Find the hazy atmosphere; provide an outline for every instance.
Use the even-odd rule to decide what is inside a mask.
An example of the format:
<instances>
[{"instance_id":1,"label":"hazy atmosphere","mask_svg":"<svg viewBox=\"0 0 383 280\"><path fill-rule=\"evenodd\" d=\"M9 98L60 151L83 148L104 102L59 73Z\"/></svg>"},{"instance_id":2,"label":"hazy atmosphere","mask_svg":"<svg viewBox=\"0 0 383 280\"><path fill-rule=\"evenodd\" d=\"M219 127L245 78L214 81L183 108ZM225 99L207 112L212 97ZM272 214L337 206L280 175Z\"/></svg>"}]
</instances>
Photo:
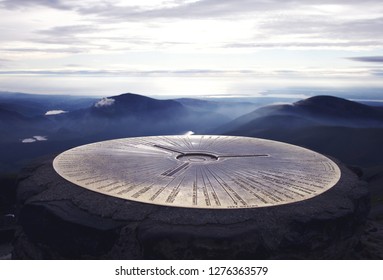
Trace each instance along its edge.
<instances>
[{"instance_id":1,"label":"hazy atmosphere","mask_svg":"<svg viewBox=\"0 0 383 280\"><path fill-rule=\"evenodd\" d=\"M0 90L52 94L108 95L112 93L133 92L149 95L244 95L260 96L272 90L291 89L288 94L296 94L295 89L333 90L338 96L350 89L367 92L382 88L383 8L380 0L353 1L269 0L262 1L246 0L231 1L225 0L172 0L112 1L4 0L0 2L0 53Z\"/></svg>"}]
</instances>

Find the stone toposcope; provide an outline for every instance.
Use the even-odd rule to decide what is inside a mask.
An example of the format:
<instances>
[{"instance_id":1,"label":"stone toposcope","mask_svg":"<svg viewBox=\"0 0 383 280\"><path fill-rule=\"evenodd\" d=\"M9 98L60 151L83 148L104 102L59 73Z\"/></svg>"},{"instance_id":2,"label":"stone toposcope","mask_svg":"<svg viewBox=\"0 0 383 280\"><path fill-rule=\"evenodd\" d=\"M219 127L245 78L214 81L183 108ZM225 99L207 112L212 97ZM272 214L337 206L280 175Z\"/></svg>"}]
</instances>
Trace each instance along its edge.
<instances>
[{"instance_id":1,"label":"stone toposcope","mask_svg":"<svg viewBox=\"0 0 383 280\"><path fill-rule=\"evenodd\" d=\"M18 183L19 219L21 227L14 244L13 257L19 259L260 259L328 259L349 258L357 247L369 209L369 198L367 186L356 175L337 160L300 147L273 141L245 137L194 135L190 136L162 136L119 139L95 143L77 147L52 158L38 161L22 172Z\"/></svg>"},{"instance_id":2,"label":"stone toposcope","mask_svg":"<svg viewBox=\"0 0 383 280\"><path fill-rule=\"evenodd\" d=\"M340 177L340 171L337 165L325 156L303 148L279 142L253 138L226 136L159 136L153 137L127 138L94 143L74 148L57 156L53 163L55 169L62 177L79 186L107 195L135 201L170 206L216 209L235 208L250 208L286 204L311 198L326 191L337 183Z\"/></svg>"}]
</instances>

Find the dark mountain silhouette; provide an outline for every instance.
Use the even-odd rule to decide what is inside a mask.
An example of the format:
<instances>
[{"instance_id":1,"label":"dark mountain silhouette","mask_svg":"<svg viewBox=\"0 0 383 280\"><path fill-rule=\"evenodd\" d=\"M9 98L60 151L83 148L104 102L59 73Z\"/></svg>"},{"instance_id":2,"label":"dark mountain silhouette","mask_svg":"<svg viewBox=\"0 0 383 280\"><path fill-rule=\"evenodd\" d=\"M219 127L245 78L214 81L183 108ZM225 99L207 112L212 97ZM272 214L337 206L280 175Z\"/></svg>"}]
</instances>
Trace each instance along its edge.
<instances>
[{"instance_id":1,"label":"dark mountain silhouette","mask_svg":"<svg viewBox=\"0 0 383 280\"><path fill-rule=\"evenodd\" d=\"M317 125L321 124L334 126L335 125L351 127L374 127L383 125L383 108L370 106L336 97L328 96L316 96L296 102L292 104L274 105L262 107L240 117L218 129L218 133L233 130L252 129L260 126L265 128L269 128L268 123L278 126L288 124L284 119L293 120L293 125L298 126Z\"/></svg>"},{"instance_id":2,"label":"dark mountain silhouette","mask_svg":"<svg viewBox=\"0 0 383 280\"><path fill-rule=\"evenodd\" d=\"M334 156L350 164L369 166L383 163L383 150L380 145L383 141L383 112L381 108L369 106L331 96L317 96L288 105L279 105L263 107L241 117L219 128L218 132L225 134L266 138L290 143L306 147L328 155Z\"/></svg>"},{"instance_id":3,"label":"dark mountain silhouette","mask_svg":"<svg viewBox=\"0 0 383 280\"><path fill-rule=\"evenodd\" d=\"M366 105L340 98L331 96L318 96L299 101L293 104L294 106L300 109L308 117L314 118L319 118L322 120L328 120L329 122L338 121L343 121L343 123L351 125L365 124L383 124L383 109L378 107L374 107Z\"/></svg>"}]
</instances>

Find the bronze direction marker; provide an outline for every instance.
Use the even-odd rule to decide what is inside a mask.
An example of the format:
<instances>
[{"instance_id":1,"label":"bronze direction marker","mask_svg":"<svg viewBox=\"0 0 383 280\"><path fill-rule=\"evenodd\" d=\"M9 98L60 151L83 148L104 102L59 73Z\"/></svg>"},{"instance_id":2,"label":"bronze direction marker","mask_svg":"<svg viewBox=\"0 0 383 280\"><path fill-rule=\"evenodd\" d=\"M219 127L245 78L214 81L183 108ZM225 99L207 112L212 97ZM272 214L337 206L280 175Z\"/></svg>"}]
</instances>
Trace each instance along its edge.
<instances>
[{"instance_id":1,"label":"bronze direction marker","mask_svg":"<svg viewBox=\"0 0 383 280\"><path fill-rule=\"evenodd\" d=\"M99 142L77 147L64 152L55 158L53 165L57 173L67 180L79 186L102 194L138 202L176 207L215 209L254 208L287 204L312 198L332 188L339 181L341 173L338 165L325 156L304 148L284 143L256 138L202 135L189 135L187 136L162 136L127 138Z\"/></svg>"}]
</instances>

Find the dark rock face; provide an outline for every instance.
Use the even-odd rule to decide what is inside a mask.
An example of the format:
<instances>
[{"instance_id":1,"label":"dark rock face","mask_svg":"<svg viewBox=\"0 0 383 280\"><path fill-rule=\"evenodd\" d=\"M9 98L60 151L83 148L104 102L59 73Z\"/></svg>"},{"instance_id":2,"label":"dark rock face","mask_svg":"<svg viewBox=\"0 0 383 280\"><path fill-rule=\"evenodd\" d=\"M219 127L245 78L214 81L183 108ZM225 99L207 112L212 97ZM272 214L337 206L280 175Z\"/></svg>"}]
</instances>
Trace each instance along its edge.
<instances>
[{"instance_id":1,"label":"dark rock face","mask_svg":"<svg viewBox=\"0 0 383 280\"><path fill-rule=\"evenodd\" d=\"M61 178L52 168L52 159L48 159L25 170L18 184L19 218L20 229L14 243L13 258L18 259L344 259L350 258L357 249L369 209L369 196L366 184L352 172L339 163L342 174L340 181L330 190L309 200L281 206L249 209L217 210L178 208L161 206L128 201L95 193L74 185Z\"/></svg>"}]
</instances>

